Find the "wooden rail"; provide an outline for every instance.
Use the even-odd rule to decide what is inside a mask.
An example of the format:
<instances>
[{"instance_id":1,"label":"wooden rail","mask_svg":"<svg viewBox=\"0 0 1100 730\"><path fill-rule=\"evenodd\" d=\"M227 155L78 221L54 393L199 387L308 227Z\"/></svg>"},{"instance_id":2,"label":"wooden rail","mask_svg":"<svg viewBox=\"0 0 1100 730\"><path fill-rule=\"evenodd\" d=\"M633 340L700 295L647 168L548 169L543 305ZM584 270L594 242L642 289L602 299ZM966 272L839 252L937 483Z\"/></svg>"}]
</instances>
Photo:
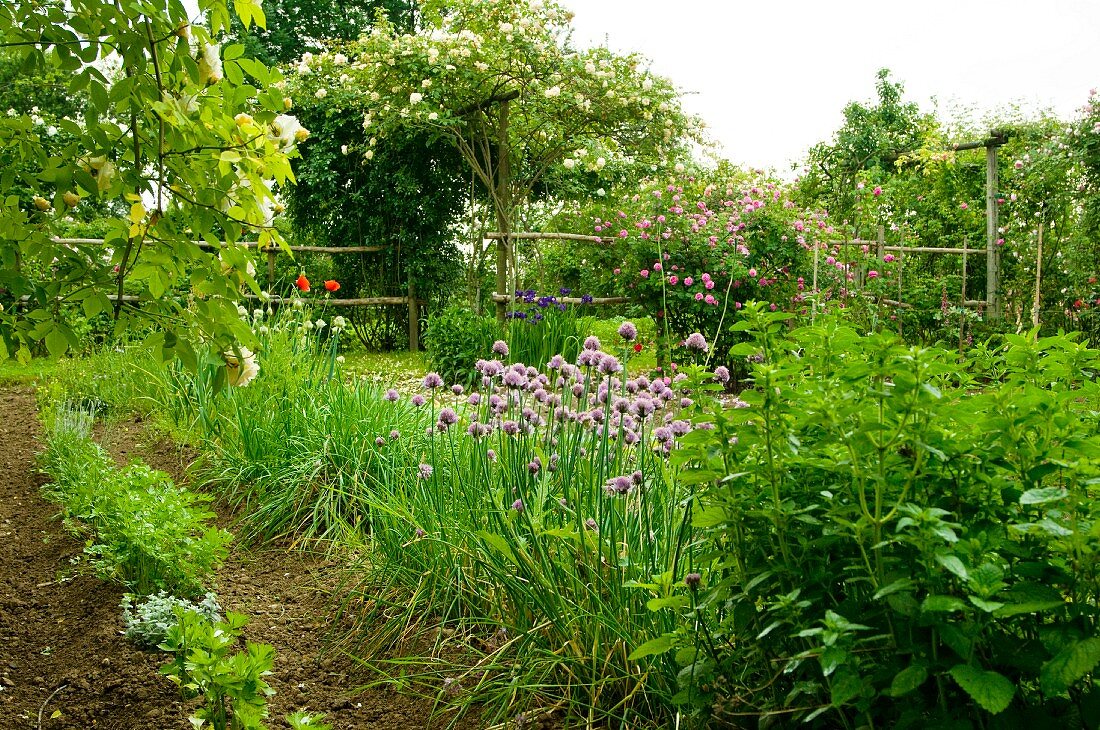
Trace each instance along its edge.
<instances>
[{"instance_id":1,"label":"wooden rail","mask_svg":"<svg viewBox=\"0 0 1100 730\"><path fill-rule=\"evenodd\" d=\"M607 305L624 304L633 301L630 297L601 297L593 298L590 302L578 297L564 297L558 296L554 298L556 302L567 304L582 304ZM524 297L519 297L512 295L502 295L494 292L491 297L492 301L505 303L516 301L525 301Z\"/></svg>"},{"instance_id":2,"label":"wooden rail","mask_svg":"<svg viewBox=\"0 0 1100 730\"><path fill-rule=\"evenodd\" d=\"M609 243L618 240L612 237L593 236L582 234L560 233L513 233L506 236L502 233L498 232L489 232L484 235L485 238L491 240L499 240L507 238L514 240L554 240L583 241L597 243Z\"/></svg>"}]
</instances>

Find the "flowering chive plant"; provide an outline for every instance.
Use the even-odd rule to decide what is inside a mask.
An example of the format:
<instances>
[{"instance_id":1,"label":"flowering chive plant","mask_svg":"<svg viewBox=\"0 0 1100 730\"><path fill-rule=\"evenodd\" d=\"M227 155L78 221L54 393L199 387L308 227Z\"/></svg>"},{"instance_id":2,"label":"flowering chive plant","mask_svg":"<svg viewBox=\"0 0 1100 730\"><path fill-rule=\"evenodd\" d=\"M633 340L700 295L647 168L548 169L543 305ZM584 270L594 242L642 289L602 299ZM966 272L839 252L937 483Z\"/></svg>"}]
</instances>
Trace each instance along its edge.
<instances>
[{"instance_id":1,"label":"flowering chive plant","mask_svg":"<svg viewBox=\"0 0 1100 730\"><path fill-rule=\"evenodd\" d=\"M362 586L363 595L375 595L381 581L414 605L397 617L379 615L393 636L407 635L410 627L433 631L427 616L478 635L502 652L495 663L509 662L519 655L546 658L548 672L567 662L571 688L561 693L549 682L503 704L515 712L549 701L581 703L600 716L616 717L615 701L642 688L634 711L661 717L663 700L676 692L676 669L670 666L639 679L617 644L632 650L675 623L675 614L644 611L650 600L679 601L695 562L690 515L690 488L680 484L670 456L693 430L694 399L720 384L698 370L676 379L631 378L625 373L637 328L624 322L613 344L586 337L575 359L551 356L542 368L503 359L479 360L474 389L445 388L440 377L429 373L413 402L420 419L416 438L388 442L378 456L389 470L369 497L376 548ZM555 649L573 641L609 661L596 665L555 655ZM514 693L508 674L489 673L479 682L482 693ZM503 340L494 344L494 354L506 359L513 350ZM495 642L497 633L527 637L519 644ZM404 399L391 403L404 414Z\"/></svg>"}]
</instances>

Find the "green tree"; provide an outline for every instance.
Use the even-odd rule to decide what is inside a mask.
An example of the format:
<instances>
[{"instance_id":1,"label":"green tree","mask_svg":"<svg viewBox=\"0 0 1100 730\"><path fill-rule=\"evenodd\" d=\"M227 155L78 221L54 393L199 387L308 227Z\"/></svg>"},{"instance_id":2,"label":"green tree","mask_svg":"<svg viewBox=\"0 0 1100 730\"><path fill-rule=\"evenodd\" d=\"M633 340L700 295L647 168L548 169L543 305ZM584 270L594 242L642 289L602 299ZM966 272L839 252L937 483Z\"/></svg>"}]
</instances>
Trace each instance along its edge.
<instances>
[{"instance_id":1,"label":"green tree","mask_svg":"<svg viewBox=\"0 0 1100 730\"><path fill-rule=\"evenodd\" d=\"M28 112L0 118L0 159L17 161L0 173L0 284L4 309L0 317L0 346L5 354L28 358L32 342L43 341L53 355L77 344L75 335L56 314L65 305L79 305L87 316L109 311L121 327L134 320L159 324L155 338L166 356L176 354L193 363L199 341L222 352L253 342L253 334L236 313L242 283L258 292L242 237L257 235L262 246L281 241L272 224L273 186L292 181L289 157L308 132L284 110L290 105L274 82L280 77L244 55L240 44L222 49L216 38L228 27L230 14L225 0L199 0L209 27L192 25L180 0L71 0L64 3L36 0L0 5L0 48L26 73L35 77L67 75L69 95L88 94L83 115L58 120L57 129L72 140L60 147L52 145ZM54 238L66 213L93 200L121 205L128 215L110 221L103 245L59 243ZM233 4L245 27L265 20L259 3L239 0ZM220 252L203 249L195 240L226 243ZM123 296L136 297L138 307L123 307ZM253 114L240 113L250 103Z\"/></svg>"},{"instance_id":2,"label":"green tree","mask_svg":"<svg viewBox=\"0 0 1100 730\"><path fill-rule=\"evenodd\" d=\"M337 87L364 92L371 105L363 120L366 139L354 151L369 161L394 133L404 138L410 128L421 130L455 147L492 202L496 226L507 237L513 230L517 209L555 167L577 172L602 170L613 157L628 158L634 162L661 163L692 125L682 112L677 91L668 80L652 74L638 55L617 55L604 48L578 50L570 43L570 15L557 3L540 0L463 0L424 3L425 31L411 35L385 19L341 58L333 55L320 59L319 67L298 70L327 74ZM498 291L509 291L509 258L516 259L503 239L497 249ZM346 70L333 68L346 60Z\"/></svg>"},{"instance_id":3,"label":"green tree","mask_svg":"<svg viewBox=\"0 0 1100 730\"><path fill-rule=\"evenodd\" d=\"M807 162L807 169L801 180L801 194L803 198L829 210L834 220L844 220L855 223L860 218L858 182L879 183L890 173L899 157L925 146L929 137L936 135L938 126L934 116L922 113L916 103L903 101L904 89L902 83L891 81L889 69L881 69L877 74L876 87L877 101L871 106L853 100L844 109L844 123L831 142L822 142L811 148Z\"/></svg>"},{"instance_id":4,"label":"green tree","mask_svg":"<svg viewBox=\"0 0 1100 730\"><path fill-rule=\"evenodd\" d=\"M416 2L409 0L265 0L264 6L267 22L265 27L246 27L238 21L233 23L233 35L245 45L247 55L269 65L297 63L304 53L317 53L323 51L327 42L354 40L370 26L377 13L383 13L395 26L411 32L416 26L418 15Z\"/></svg>"}]
</instances>

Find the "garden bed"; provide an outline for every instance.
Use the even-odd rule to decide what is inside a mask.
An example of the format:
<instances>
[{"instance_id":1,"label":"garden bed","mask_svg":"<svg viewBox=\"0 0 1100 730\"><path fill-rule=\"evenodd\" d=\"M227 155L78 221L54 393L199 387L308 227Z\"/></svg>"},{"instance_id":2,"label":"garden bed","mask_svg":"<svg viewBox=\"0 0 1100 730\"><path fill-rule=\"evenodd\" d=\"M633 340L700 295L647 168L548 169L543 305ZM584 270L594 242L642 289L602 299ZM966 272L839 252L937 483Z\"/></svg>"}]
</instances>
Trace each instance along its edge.
<instances>
[{"instance_id":1,"label":"garden bed","mask_svg":"<svg viewBox=\"0 0 1100 730\"><path fill-rule=\"evenodd\" d=\"M66 533L53 507L38 495L43 482L33 455L41 448L33 394L27 388L0 391L6 417L0 428L0 462L8 476L0 484L0 647L0 728L91 729L189 729L188 709L171 683L157 672L168 655L137 650L120 635L120 587L100 581L81 569L84 544ZM321 559L273 547L250 550L236 545L217 579L218 596L224 608L251 616L246 638L272 644L276 650L275 673L268 679L276 694L270 702L272 719L302 709L324 712L333 728L410 728L427 726L433 703L380 688L354 693L372 678L348 659L322 655L330 617L326 589L335 579L335 567ZM138 421L109 426L101 439L121 463L137 456L181 482L189 455L170 442L155 437ZM477 727L473 720L459 727ZM273 719L271 728L283 726Z\"/></svg>"}]
</instances>

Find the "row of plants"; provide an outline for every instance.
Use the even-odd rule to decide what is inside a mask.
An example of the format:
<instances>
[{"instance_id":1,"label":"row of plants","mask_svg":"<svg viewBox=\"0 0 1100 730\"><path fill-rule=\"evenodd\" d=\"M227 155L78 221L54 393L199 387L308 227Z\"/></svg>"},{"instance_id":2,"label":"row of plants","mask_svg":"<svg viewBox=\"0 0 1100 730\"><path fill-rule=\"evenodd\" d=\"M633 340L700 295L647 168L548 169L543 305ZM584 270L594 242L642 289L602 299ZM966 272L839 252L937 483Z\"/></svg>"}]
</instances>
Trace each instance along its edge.
<instances>
[{"instance_id":1,"label":"row of plants","mask_svg":"<svg viewBox=\"0 0 1100 730\"><path fill-rule=\"evenodd\" d=\"M48 439L40 462L52 481L42 489L47 498L60 504L67 528L87 539L85 553L99 578L121 583L128 591L122 602L125 636L147 649L160 649L173 655L161 672L179 686L183 700L202 698L190 718L193 725L218 730L264 730L268 713L267 700L274 692L264 679L272 670L276 653L271 645L247 642L238 650L247 617L229 612L223 619L215 594L206 590L225 557L232 535L212 525L214 513L205 506L212 498L173 484L169 477L137 460L120 469L92 437L94 411L61 404L47 421ZM319 713L296 712L285 718L292 730L330 730Z\"/></svg>"},{"instance_id":2,"label":"row of plants","mask_svg":"<svg viewBox=\"0 0 1100 730\"><path fill-rule=\"evenodd\" d=\"M212 525L214 514L206 505L211 499L175 485L167 475L137 461L118 469L113 460L91 437L94 414L86 410L60 407L53 417L41 466L52 480L43 490L45 497L61 505L66 525L78 535L88 537L86 554L100 577L118 582L141 596L161 589L183 597L199 596L226 555L231 535Z\"/></svg>"}]
</instances>

